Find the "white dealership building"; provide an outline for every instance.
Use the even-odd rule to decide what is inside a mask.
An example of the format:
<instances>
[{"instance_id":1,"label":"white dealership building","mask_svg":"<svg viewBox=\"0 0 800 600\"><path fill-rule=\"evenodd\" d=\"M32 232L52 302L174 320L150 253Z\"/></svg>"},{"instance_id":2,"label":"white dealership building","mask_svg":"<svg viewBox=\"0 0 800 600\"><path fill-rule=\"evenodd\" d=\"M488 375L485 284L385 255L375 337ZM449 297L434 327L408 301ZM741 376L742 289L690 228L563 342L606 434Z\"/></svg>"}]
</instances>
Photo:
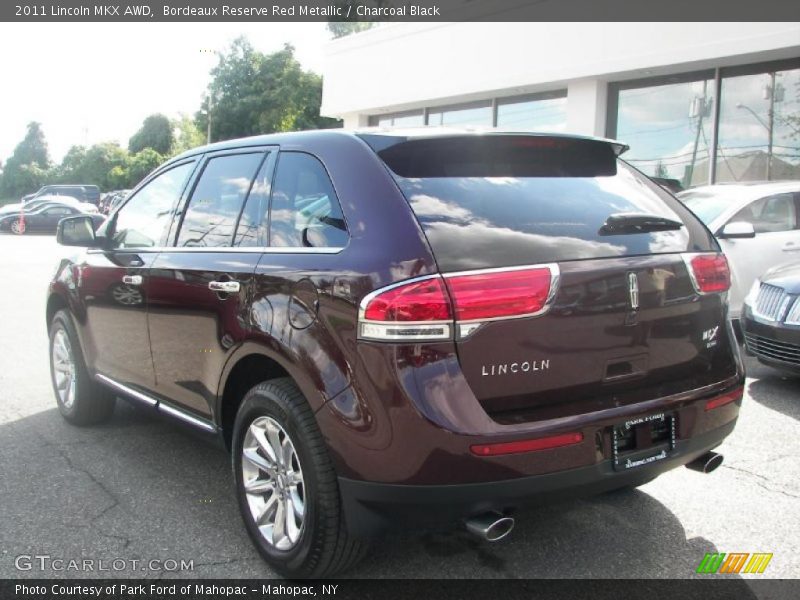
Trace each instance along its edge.
<instances>
[{"instance_id":1,"label":"white dealership building","mask_svg":"<svg viewBox=\"0 0 800 600\"><path fill-rule=\"evenodd\" d=\"M617 138L631 145L625 158L650 174L679 179L686 185L717 181L800 178L800 23L714 23L390 23L332 41L327 49L322 108L323 115L344 119L344 127L441 125L498 127L503 129L571 132Z\"/></svg>"}]
</instances>

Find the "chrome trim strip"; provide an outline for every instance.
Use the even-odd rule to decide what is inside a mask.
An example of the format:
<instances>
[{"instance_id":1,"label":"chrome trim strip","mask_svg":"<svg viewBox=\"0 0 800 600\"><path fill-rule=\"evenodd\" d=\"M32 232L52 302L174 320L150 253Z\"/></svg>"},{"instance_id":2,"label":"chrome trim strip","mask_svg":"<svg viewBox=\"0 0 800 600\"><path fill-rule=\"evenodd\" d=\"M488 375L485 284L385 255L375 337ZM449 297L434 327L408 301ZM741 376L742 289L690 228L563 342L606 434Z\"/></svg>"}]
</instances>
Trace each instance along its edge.
<instances>
[{"instance_id":1,"label":"chrome trim strip","mask_svg":"<svg viewBox=\"0 0 800 600\"><path fill-rule=\"evenodd\" d=\"M158 403L157 400L143 393L139 392L103 375L99 373L95 375L95 379L107 385L115 390L120 392L125 395L144 403L152 407L156 407Z\"/></svg>"},{"instance_id":2,"label":"chrome trim strip","mask_svg":"<svg viewBox=\"0 0 800 600\"><path fill-rule=\"evenodd\" d=\"M202 419L193 416L181 410L164 403L160 402L158 406L158 411L165 413L211 433L216 433L217 429L214 425Z\"/></svg>"},{"instance_id":3,"label":"chrome trim strip","mask_svg":"<svg viewBox=\"0 0 800 600\"><path fill-rule=\"evenodd\" d=\"M405 341L414 342L419 341L452 340L451 328L452 321L402 322L388 322L360 321L358 329L358 339L377 341ZM397 333L398 329L404 333Z\"/></svg>"},{"instance_id":4,"label":"chrome trim strip","mask_svg":"<svg viewBox=\"0 0 800 600\"><path fill-rule=\"evenodd\" d=\"M189 414L181 410L159 401L152 397L146 394L133 389L99 373L95 375L95 379L105 384L128 397L142 402L151 407L155 408L160 412L164 413L193 425L210 433L217 433L217 428L211 423L202 419Z\"/></svg>"}]
</instances>

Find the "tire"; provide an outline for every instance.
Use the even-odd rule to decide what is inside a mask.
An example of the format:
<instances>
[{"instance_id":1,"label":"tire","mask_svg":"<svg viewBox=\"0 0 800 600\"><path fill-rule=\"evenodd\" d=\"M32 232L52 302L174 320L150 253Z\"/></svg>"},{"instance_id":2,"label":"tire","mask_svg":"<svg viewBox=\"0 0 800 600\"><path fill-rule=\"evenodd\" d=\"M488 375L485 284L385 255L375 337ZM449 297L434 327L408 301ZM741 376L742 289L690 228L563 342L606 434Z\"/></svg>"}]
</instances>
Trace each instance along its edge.
<instances>
[{"instance_id":1,"label":"tire","mask_svg":"<svg viewBox=\"0 0 800 600\"><path fill-rule=\"evenodd\" d=\"M11 232L17 235L23 235L26 230L26 226L23 220L18 218L11 222L10 227Z\"/></svg>"},{"instance_id":2,"label":"tire","mask_svg":"<svg viewBox=\"0 0 800 600\"><path fill-rule=\"evenodd\" d=\"M238 411L234 424L232 461L237 497L246 528L254 544L266 562L282 575L291 578L313 578L329 576L347 569L363 557L368 547L363 541L350 537L344 522L336 474L312 412L303 395L291 379L281 378L258 384L246 394ZM280 464L270 458L269 448L277 445L269 441L276 438L283 443L277 444L289 458ZM283 527L279 527L280 514L289 515ZM249 482L250 493L245 492L245 481ZM244 458L245 450L251 458ZM260 525L255 524L261 514Z\"/></svg>"},{"instance_id":3,"label":"tire","mask_svg":"<svg viewBox=\"0 0 800 600\"><path fill-rule=\"evenodd\" d=\"M114 411L115 397L111 391L92 380L87 371L75 328L70 315L66 310L60 310L54 316L51 324L49 345L51 380L58 407L64 419L74 425L82 426L95 424L108 420Z\"/></svg>"}]
</instances>

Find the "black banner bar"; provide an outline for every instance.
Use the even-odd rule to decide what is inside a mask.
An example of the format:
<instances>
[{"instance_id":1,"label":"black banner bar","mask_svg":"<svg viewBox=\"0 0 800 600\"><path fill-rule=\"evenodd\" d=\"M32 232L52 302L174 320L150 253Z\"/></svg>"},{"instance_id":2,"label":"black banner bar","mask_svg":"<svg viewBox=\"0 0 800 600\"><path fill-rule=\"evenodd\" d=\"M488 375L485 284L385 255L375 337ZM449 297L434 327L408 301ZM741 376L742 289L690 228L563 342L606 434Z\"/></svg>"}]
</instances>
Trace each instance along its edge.
<instances>
[{"instance_id":1,"label":"black banner bar","mask_svg":"<svg viewBox=\"0 0 800 600\"><path fill-rule=\"evenodd\" d=\"M153 600L165 598L176 600L262 600L266 599L339 600L408 600L430 598L441 600L499 599L508 600L566 599L619 600L623 598L641 598L649 600L730 600L755 600L759 598L800 598L800 583L796 580L747 580L711 575L701 579L685 580L378 580L283 581L279 580L171 580L146 581L125 579L0 580L0 597L4 600Z\"/></svg>"},{"instance_id":2,"label":"black banner bar","mask_svg":"<svg viewBox=\"0 0 800 600\"><path fill-rule=\"evenodd\" d=\"M138 1L98 0L4 0L0 5L0 21L33 22L104 22L227 21L278 22L301 21L482 21L487 22L576 21L795 21L799 17L796 0L642 0L145 0Z\"/></svg>"}]
</instances>

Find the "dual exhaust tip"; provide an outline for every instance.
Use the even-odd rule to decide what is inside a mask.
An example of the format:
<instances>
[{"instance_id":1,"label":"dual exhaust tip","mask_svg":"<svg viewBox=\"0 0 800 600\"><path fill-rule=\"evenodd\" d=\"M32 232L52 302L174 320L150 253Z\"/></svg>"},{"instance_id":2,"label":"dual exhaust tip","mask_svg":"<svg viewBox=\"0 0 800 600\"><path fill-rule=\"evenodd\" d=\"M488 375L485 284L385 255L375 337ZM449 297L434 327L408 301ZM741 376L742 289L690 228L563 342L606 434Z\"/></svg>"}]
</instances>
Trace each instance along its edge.
<instances>
[{"instance_id":1,"label":"dual exhaust tip","mask_svg":"<svg viewBox=\"0 0 800 600\"><path fill-rule=\"evenodd\" d=\"M497 512L488 512L465 520L465 526L467 531L487 542L494 542L502 540L510 534L515 524L515 519ZM685 466L689 469L707 474L713 472L722 464L724 459L723 455L708 451Z\"/></svg>"}]
</instances>

